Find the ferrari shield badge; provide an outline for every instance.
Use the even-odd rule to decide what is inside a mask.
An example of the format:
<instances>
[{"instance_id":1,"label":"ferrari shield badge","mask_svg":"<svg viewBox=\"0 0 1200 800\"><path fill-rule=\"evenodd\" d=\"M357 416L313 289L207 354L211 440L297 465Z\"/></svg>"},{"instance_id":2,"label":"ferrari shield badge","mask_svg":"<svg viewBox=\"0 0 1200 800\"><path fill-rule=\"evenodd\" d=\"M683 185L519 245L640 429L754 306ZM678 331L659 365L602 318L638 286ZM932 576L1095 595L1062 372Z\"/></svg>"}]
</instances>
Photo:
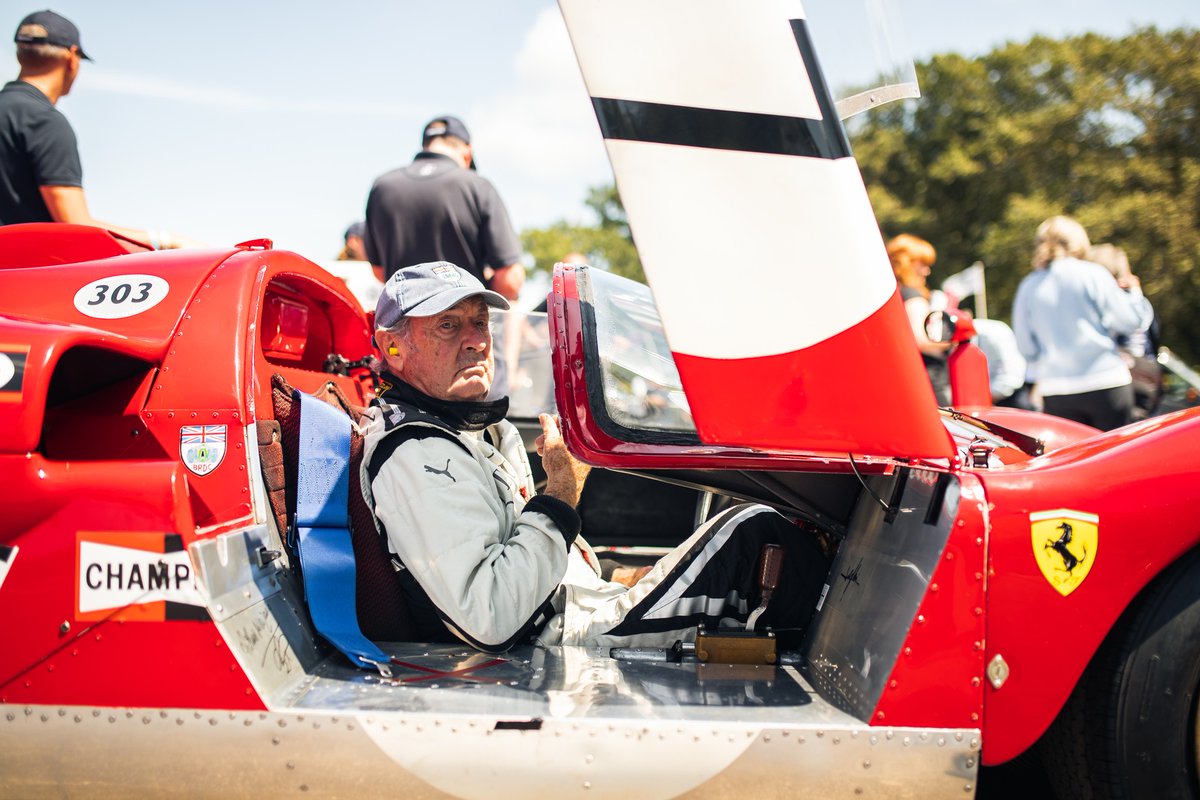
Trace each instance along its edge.
<instances>
[{"instance_id":1,"label":"ferrari shield badge","mask_svg":"<svg viewBox=\"0 0 1200 800\"><path fill-rule=\"evenodd\" d=\"M187 469L198 475L206 475L216 468L222 461L226 452L227 440L227 425L198 425L196 426L182 426L180 430L180 456Z\"/></svg>"},{"instance_id":2,"label":"ferrari shield badge","mask_svg":"<svg viewBox=\"0 0 1200 800\"><path fill-rule=\"evenodd\" d=\"M1031 513L1030 517L1033 554L1042 574L1054 589L1064 596L1071 594L1082 583L1089 573L1095 560L1098 546L1098 515L1067 509L1058 509Z\"/></svg>"}]
</instances>

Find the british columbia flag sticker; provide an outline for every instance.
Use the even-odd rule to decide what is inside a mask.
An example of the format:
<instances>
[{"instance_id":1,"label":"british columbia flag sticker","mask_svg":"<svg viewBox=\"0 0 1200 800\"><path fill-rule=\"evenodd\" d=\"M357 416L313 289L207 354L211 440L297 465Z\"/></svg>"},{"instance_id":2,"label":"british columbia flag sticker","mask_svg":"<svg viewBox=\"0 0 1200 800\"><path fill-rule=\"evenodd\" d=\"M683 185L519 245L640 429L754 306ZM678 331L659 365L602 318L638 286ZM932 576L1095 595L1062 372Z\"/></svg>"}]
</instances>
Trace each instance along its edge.
<instances>
[{"instance_id":1,"label":"british columbia flag sticker","mask_svg":"<svg viewBox=\"0 0 1200 800\"><path fill-rule=\"evenodd\" d=\"M213 471L223 460L227 446L227 425L198 425L196 426L182 426L180 432L180 456L187 469L197 475L203 476Z\"/></svg>"}]
</instances>

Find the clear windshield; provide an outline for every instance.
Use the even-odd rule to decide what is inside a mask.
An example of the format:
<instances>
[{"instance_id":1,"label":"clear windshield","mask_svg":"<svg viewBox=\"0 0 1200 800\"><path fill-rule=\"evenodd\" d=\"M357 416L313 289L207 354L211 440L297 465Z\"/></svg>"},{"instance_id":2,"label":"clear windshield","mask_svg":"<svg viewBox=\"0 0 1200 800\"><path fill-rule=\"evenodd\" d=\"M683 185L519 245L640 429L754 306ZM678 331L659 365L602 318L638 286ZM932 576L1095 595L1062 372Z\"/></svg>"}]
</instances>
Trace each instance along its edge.
<instances>
[{"instance_id":1,"label":"clear windshield","mask_svg":"<svg viewBox=\"0 0 1200 800\"><path fill-rule=\"evenodd\" d=\"M591 296L596 323L596 347L602 381L604 402L608 416L621 427L636 429L694 432L695 428L678 373L649 287L597 270L590 270Z\"/></svg>"},{"instance_id":2,"label":"clear windshield","mask_svg":"<svg viewBox=\"0 0 1200 800\"><path fill-rule=\"evenodd\" d=\"M694 433L695 429L681 382L649 287L597 270L590 270L599 372L606 415L623 428ZM547 313L517 310L492 312L491 323L497 366L493 396L509 393L509 418L532 419L540 413L554 413L555 403Z\"/></svg>"},{"instance_id":3,"label":"clear windshield","mask_svg":"<svg viewBox=\"0 0 1200 800\"><path fill-rule=\"evenodd\" d=\"M527 312L515 308L507 312L493 310L491 316L494 351L497 363L493 396L503 395L506 389L509 399L509 418L534 419L541 413L554 413L556 406L555 402L547 314L543 312Z\"/></svg>"},{"instance_id":4,"label":"clear windshield","mask_svg":"<svg viewBox=\"0 0 1200 800\"><path fill-rule=\"evenodd\" d=\"M843 119L891 101L920 96L911 50L895 0L805 0L804 7L825 78L833 94L839 115Z\"/></svg>"}]
</instances>

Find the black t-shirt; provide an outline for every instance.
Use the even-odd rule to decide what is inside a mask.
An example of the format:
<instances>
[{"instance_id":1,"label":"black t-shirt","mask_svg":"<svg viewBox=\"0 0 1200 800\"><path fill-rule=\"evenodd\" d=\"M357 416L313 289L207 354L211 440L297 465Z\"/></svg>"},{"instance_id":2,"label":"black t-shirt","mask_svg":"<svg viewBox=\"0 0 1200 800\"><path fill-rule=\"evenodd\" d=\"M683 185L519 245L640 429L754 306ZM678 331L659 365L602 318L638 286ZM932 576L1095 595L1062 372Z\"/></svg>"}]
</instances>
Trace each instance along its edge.
<instances>
[{"instance_id":1,"label":"black t-shirt","mask_svg":"<svg viewBox=\"0 0 1200 800\"><path fill-rule=\"evenodd\" d=\"M400 268L426 262L444 260L463 268L482 280L484 267L500 268L516 262L521 255L521 248L502 201L492 184L473 171L462 168L446 155L421 151L410 165L387 173L376 180L367 201L365 248L369 262L383 267L388 277Z\"/></svg>"},{"instance_id":2,"label":"black t-shirt","mask_svg":"<svg viewBox=\"0 0 1200 800\"><path fill-rule=\"evenodd\" d=\"M922 352L921 356L924 363L936 396L940 406L947 406L951 404L951 390L946 356ZM912 287L900 284L901 297L904 301L925 296L920 291Z\"/></svg>"},{"instance_id":3,"label":"black t-shirt","mask_svg":"<svg viewBox=\"0 0 1200 800\"><path fill-rule=\"evenodd\" d=\"M53 222L39 191L40 186L82 186L82 171L75 135L68 121L36 86L22 81L14 81L6 84L0 92L0 225L31 222Z\"/></svg>"}]
</instances>

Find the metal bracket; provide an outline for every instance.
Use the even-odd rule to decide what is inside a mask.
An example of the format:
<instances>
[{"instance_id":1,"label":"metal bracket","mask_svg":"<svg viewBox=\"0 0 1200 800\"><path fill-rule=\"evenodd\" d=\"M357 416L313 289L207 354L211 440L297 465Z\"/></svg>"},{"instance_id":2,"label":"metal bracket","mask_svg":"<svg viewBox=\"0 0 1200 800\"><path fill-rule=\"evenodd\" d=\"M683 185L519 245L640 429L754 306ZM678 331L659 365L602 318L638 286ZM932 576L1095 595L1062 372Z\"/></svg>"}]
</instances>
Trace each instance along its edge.
<instances>
[{"instance_id":1,"label":"metal bracket","mask_svg":"<svg viewBox=\"0 0 1200 800\"><path fill-rule=\"evenodd\" d=\"M989 458L994 449L990 444L979 440L975 440L967 447L971 457L971 467L983 469L989 467Z\"/></svg>"},{"instance_id":2,"label":"metal bracket","mask_svg":"<svg viewBox=\"0 0 1200 800\"><path fill-rule=\"evenodd\" d=\"M702 624L699 628L695 645L695 655L699 661L707 663L734 664L775 664L777 660L777 641L773 632L767 631L764 635L740 629L718 629L714 631L707 631Z\"/></svg>"},{"instance_id":3,"label":"metal bracket","mask_svg":"<svg viewBox=\"0 0 1200 800\"><path fill-rule=\"evenodd\" d=\"M255 563L260 568L264 568L276 560L282 557L282 551L268 549L264 546L259 548L254 552Z\"/></svg>"},{"instance_id":4,"label":"metal bracket","mask_svg":"<svg viewBox=\"0 0 1200 800\"><path fill-rule=\"evenodd\" d=\"M360 661L375 668L379 673L381 677L389 679L393 677L393 673L388 662L378 662L360 655L358 657Z\"/></svg>"}]
</instances>

